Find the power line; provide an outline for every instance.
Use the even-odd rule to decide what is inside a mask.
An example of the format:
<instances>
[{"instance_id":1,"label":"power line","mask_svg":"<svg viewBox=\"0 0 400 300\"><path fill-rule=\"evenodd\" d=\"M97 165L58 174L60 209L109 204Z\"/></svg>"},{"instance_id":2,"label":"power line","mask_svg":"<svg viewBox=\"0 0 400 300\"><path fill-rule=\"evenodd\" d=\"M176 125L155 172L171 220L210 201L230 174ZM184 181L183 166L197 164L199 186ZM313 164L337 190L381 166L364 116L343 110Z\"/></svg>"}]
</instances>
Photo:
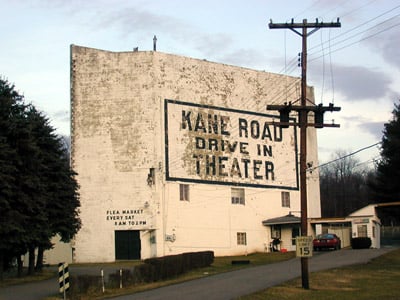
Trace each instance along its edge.
<instances>
[{"instance_id":1,"label":"power line","mask_svg":"<svg viewBox=\"0 0 400 300\"><path fill-rule=\"evenodd\" d=\"M335 162L346 158L354 155L358 153L373 147L378 145L382 143L380 142L378 142L360 149L351 153L333 160L323 164L316 166L317 167L308 168L307 171L311 171L311 172L319 168L323 167L327 165Z\"/></svg>"},{"instance_id":2,"label":"power line","mask_svg":"<svg viewBox=\"0 0 400 300\"><path fill-rule=\"evenodd\" d=\"M400 5L396 6L361 24L360 24L344 33L333 38L329 38L329 49L327 52L325 47L323 45L327 42L321 42L320 45L323 49L310 54L315 56L322 51L322 55L310 59L309 61L311 62L329 55L330 63L330 68L332 89L334 89L334 81L332 72L332 53L339 51L370 38L399 25L400 23L397 23L388 27L386 27L379 31L359 39L359 40L343 46L339 48L333 49L332 48L366 32L371 31L372 27L367 28L367 29L352 35L335 43L330 43L338 38L344 36L349 33L389 13L394 11L400 7ZM297 57L293 57L288 64L285 61L285 67L280 70L279 74L285 73L286 77L287 76L292 73L296 70L296 63ZM283 91L279 91L277 90L271 99L273 104L275 101L282 102L277 99L282 97ZM393 20L399 16L400 14L396 14L396 15L381 22L373 26L381 26L386 23ZM373 0L358 8L353 10L345 15L346 16L359 10L375 1ZM293 83L286 87L286 92L294 87L295 83ZM311 48L311 49L315 49L318 45ZM334 99L334 94L332 96Z\"/></svg>"},{"instance_id":3,"label":"power line","mask_svg":"<svg viewBox=\"0 0 400 300\"><path fill-rule=\"evenodd\" d=\"M374 163L376 163L377 159L378 161L379 156L375 156L375 157L363 162L357 163L357 164L353 166L353 169L363 165Z\"/></svg>"},{"instance_id":4,"label":"power line","mask_svg":"<svg viewBox=\"0 0 400 300\"><path fill-rule=\"evenodd\" d=\"M362 9L367 6L376 1L378 0L372 0L363 5L352 10L345 14L339 17L343 18L354 13L355 12Z\"/></svg>"},{"instance_id":5,"label":"power line","mask_svg":"<svg viewBox=\"0 0 400 300\"><path fill-rule=\"evenodd\" d=\"M383 28L383 29L363 38L349 44L343 46L339 48L332 50L329 52L330 54L344 49L349 47L355 44L373 37L383 32L400 25L400 22L392 25L388 27ZM348 40L357 36L372 29L372 27L370 27L361 32L357 33L353 35L334 44L334 46L335 46L344 42L348 41ZM399 16L400 16L400 14L397 14L397 15L378 24L378 25L382 25L384 23L391 21ZM316 60L324 56L326 54L324 54L309 60L312 61ZM321 52L321 50L318 51L311 54L311 55L315 55ZM372 26L375 27L376 25Z\"/></svg>"},{"instance_id":6,"label":"power line","mask_svg":"<svg viewBox=\"0 0 400 300\"><path fill-rule=\"evenodd\" d=\"M322 46L328 42L329 44L329 49L334 47L360 35L371 30L373 27L378 26L393 20L400 15L398 14L377 24L362 31L356 33L335 43L330 43L333 41L348 34L357 29L397 9L400 8L400 4L394 7L365 22L362 23L347 31L332 38L329 38L329 41L323 42L310 48L309 51ZM310 59L310 62L344 49L353 45L360 42L373 37L383 32L399 25L400 23L397 23L381 30L375 33L343 46L343 47L332 50L319 56L314 58ZM296 69L291 67L289 71L287 68L283 68L278 72L281 74L286 70L287 74L291 73ZM358 10L375 1L374 0L344 15L346 16L353 12ZM289 65L293 64L297 60L297 56L290 60ZM311 55L317 55L324 50L319 50L309 54Z\"/></svg>"},{"instance_id":7,"label":"power line","mask_svg":"<svg viewBox=\"0 0 400 300\"><path fill-rule=\"evenodd\" d=\"M348 34L349 33L369 23L397 9L400 7L400 5L398 5L382 13L375 17L356 26L336 36L329 40L329 42L330 42ZM310 50L312 50L321 46L327 42L323 42L323 43L314 46L309 49ZM370 30L370 28L368 28L368 29L358 33L350 37L350 38L358 35L366 31ZM385 20L378 24L379 25L380 25L388 21L389 20L394 18L392 16L392 18ZM398 16L399 15L395 15L394 17ZM348 38L343 41L350 39Z\"/></svg>"},{"instance_id":8,"label":"power line","mask_svg":"<svg viewBox=\"0 0 400 300\"><path fill-rule=\"evenodd\" d=\"M297 18L298 17L302 14L311 10L320 0L316 0L312 3L302 11L295 15L293 18Z\"/></svg>"},{"instance_id":9,"label":"power line","mask_svg":"<svg viewBox=\"0 0 400 300\"><path fill-rule=\"evenodd\" d=\"M316 0L310 5L302 11L295 15L294 18L295 18L302 14L311 10L319 1L320 0ZM342 18L351 14L359 10L377 0L372 0L366 4L351 11L341 16ZM285 72L284 74L290 74L291 72L287 73L286 58L285 59L285 67L284 67L277 73L281 74ZM344 35L349 32L365 24L362 24L348 31L333 38L334 39ZM332 10L332 8L328 10L328 12L332 12L334 10L343 4L340 1ZM310 48L309 50L320 47L320 46L324 44L321 41L321 44ZM297 61L297 57L295 57L290 61L290 65L293 61ZM386 12L378 16L379 17L389 12ZM365 22L367 23L372 21L372 20ZM286 54L286 49L285 50L285 56ZM330 42L332 40L329 40L329 44ZM394 9L397 8L396 6ZM373 20L376 19L375 17ZM286 47L286 43L285 46Z\"/></svg>"}]
</instances>

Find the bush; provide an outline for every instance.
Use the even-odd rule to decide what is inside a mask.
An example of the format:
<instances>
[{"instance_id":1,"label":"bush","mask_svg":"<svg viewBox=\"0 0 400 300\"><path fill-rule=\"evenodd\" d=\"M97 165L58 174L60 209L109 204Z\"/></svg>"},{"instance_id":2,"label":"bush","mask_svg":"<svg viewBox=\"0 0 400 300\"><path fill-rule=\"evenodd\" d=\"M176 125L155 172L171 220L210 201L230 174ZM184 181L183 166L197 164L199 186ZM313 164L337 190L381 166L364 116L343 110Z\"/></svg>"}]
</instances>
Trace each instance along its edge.
<instances>
[{"instance_id":1,"label":"bush","mask_svg":"<svg viewBox=\"0 0 400 300\"><path fill-rule=\"evenodd\" d=\"M145 263L154 267L154 281L164 280L166 279L175 277L193 269L204 267L211 265L214 259L214 253L211 251L205 251L201 252L197 252L187 253L156 258L151 258L144 261Z\"/></svg>"},{"instance_id":2,"label":"bush","mask_svg":"<svg viewBox=\"0 0 400 300\"><path fill-rule=\"evenodd\" d=\"M368 237L360 237L356 238L352 238L351 241L351 247L354 249L366 249L370 248L372 243L370 238Z\"/></svg>"},{"instance_id":3,"label":"bush","mask_svg":"<svg viewBox=\"0 0 400 300\"><path fill-rule=\"evenodd\" d=\"M146 259L143 264L135 266L132 272L129 270L122 270L122 282L123 286L145 283L149 283L172 278L176 277L193 269L209 266L214 262L214 253L210 251L186 253L177 255L173 255L162 257ZM109 275L109 287L119 287L120 281L119 269L114 273Z\"/></svg>"},{"instance_id":4,"label":"bush","mask_svg":"<svg viewBox=\"0 0 400 300\"><path fill-rule=\"evenodd\" d=\"M109 274L109 278L108 282L107 287L114 288L118 288L120 287L121 279L122 281L123 286L132 285L136 283L135 281L134 272L130 272L132 271L128 269L122 269L122 280L121 277L120 270L117 270L113 273Z\"/></svg>"},{"instance_id":5,"label":"bush","mask_svg":"<svg viewBox=\"0 0 400 300\"><path fill-rule=\"evenodd\" d=\"M214 253L211 251L199 252L187 253L156 258L146 259L143 264L135 266L132 271L128 269L122 269L122 283L123 287L143 283L148 283L173 278L184 273L196 268L206 267L212 264L214 260ZM96 294L101 293L102 285L101 276L83 275L77 276L70 276L70 288L68 294L71 299L80 299L82 295L89 293ZM116 270L115 272L109 275L109 279L107 284L107 288L119 288L121 279L120 270Z\"/></svg>"},{"instance_id":6,"label":"bush","mask_svg":"<svg viewBox=\"0 0 400 300\"><path fill-rule=\"evenodd\" d=\"M135 266L133 271L134 282L137 283L148 283L156 281L155 267L153 265L145 264L140 264L142 265Z\"/></svg>"},{"instance_id":7,"label":"bush","mask_svg":"<svg viewBox=\"0 0 400 300\"><path fill-rule=\"evenodd\" d=\"M102 287L101 276L87 275L80 275L76 276L70 276L70 287L68 292L68 296L72 299L80 299L80 295L85 294L91 291L101 291Z\"/></svg>"}]
</instances>

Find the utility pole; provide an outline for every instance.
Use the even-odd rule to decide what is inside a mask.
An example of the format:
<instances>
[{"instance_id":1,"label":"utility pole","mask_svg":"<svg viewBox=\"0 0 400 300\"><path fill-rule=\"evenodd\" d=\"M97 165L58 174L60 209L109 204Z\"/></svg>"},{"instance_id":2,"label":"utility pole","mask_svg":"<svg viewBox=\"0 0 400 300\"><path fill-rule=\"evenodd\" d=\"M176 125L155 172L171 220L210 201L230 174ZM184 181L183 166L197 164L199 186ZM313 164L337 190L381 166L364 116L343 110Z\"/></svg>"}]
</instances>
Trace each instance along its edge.
<instances>
[{"instance_id":1,"label":"utility pole","mask_svg":"<svg viewBox=\"0 0 400 300\"><path fill-rule=\"evenodd\" d=\"M326 27L340 27L341 25L338 18L337 22L328 23L318 22L317 18L315 23L308 23L306 18L302 23L294 23L292 18L291 23L286 23L274 24L271 19L269 26L270 29L289 29L302 37L302 42L301 65L302 70L301 75L301 105L294 105L285 103L285 105L267 105L267 110L276 110L280 112L280 123L274 123L284 128L291 126L300 126L300 193L301 215L301 236L305 237L308 236L308 225L307 221L308 217L307 198L307 181L306 177L307 167L307 127L311 126L316 128L331 127L339 127L338 125L332 124L323 124L323 115L325 111L339 111L341 107L335 107L331 104L325 108L322 104L315 106L314 102L312 105L307 105L308 100L307 97L307 37L321 28ZM308 257L301 257L301 263L302 285L303 289L309 289ZM289 122L289 114L292 110L298 112L299 120L298 124ZM314 123L308 123L308 112L314 111ZM309 27L313 29L308 32ZM297 31L301 27L301 32Z\"/></svg>"}]
</instances>

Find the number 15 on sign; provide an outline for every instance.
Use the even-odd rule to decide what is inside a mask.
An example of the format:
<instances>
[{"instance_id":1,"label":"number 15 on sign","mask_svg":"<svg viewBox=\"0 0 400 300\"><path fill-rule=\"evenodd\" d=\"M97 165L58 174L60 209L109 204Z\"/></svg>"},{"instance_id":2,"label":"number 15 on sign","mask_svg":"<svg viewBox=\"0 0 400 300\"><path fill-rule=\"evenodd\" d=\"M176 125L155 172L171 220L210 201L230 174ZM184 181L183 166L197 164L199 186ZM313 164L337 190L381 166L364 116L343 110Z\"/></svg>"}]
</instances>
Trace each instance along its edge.
<instances>
[{"instance_id":1,"label":"number 15 on sign","mask_svg":"<svg viewBox=\"0 0 400 300\"><path fill-rule=\"evenodd\" d=\"M313 253L313 246L312 242L313 240L312 236L298 236L300 237L296 237L296 256L299 257L312 257Z\"/></svg>"}]
</instances>

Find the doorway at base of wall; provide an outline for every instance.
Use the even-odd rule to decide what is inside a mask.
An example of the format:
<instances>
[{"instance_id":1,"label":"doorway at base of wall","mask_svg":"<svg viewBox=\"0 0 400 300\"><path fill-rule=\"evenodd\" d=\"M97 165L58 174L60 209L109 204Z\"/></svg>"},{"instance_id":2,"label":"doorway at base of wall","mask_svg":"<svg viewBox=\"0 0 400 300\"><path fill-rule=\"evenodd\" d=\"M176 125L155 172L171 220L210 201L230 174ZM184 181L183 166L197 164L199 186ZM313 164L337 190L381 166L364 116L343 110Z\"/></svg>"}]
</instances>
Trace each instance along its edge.
<instances>
[{"instance_id":1,"label":"doorway at base of wall","mask_svg":"<svg viewBox=\"0 0 400 300\"><path fill-rule=\"evenodd\" d=\"M116 230L115 233L115 260L134 260L141 259L141 249L140 230Z\"/></svg>"}]
</instances>

